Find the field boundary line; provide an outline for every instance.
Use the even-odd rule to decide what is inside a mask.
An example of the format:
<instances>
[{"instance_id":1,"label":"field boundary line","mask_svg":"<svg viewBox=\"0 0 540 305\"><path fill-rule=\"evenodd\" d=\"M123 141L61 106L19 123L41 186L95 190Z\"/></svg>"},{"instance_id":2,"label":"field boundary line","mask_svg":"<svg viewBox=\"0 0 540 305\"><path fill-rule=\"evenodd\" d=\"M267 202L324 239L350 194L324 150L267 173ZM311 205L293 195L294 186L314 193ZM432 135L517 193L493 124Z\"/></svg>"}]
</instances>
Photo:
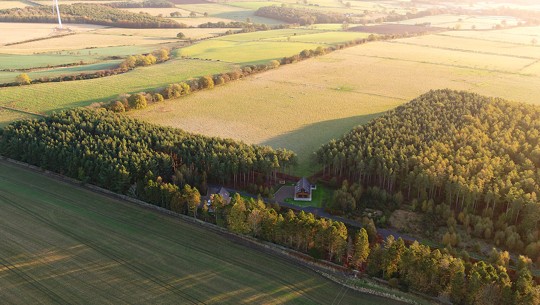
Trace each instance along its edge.
<instances>
[{"instance_id":1,"label":"field boundary line","mask_svg":"<svg viewBox=\"0 0 540 305\"><path fill-rule=\"evenodd\" d=\"M417 63L445 67L449 67L463 69L473 70L504 74L524 76L531 77L537 77L532 74L523 74L525 73L507 71L494 69L489 69L477 67L458 65L440 63L416 60L393 57L382 56L362 54L358 54L344 53L352 56L372 58L397 61Z\"/></svg>"},{"instance_id":2,"label":"field boundary line","mask_svg":"<svg viewBox=\"0 0 540 305\"><path fill-rule=\"evenodd\" d=\"M420 47L438 49L449 51L467 53L486 55L491 55L495 56L508 57L522 59L534 60L538 60L538 57L524 56L500 53L491 52L485 51L479 51L456 48L438 46L425 44L407 42L403 41L386 41L389 43Z\"/></svg>"},{"instance_id":3,"label":"field boundary line","mask_svg":"<svg viewBox=\"0 0 540 305\"><path fill-rule=\"evenodd\" d=\"M391 96L380 94L366 92L355 90L342 90L344 91L334 88L320 85L305 83L297 83L292 81L272 80L268 80L268 81L276 83L293 85L310 87L322 89L332 90L346 92L350 92L364 95L380 97L392 99L395 99L403 101L409 101L410 99L399 97Z\"/></svg>"},{"instance_id":4,"label":"field boundary line","mask_svg":"<svg viewBox=\"0 0 540 305\"><path fill-rule=\"evenodd\" d=\"M360 292L411 304L419 304L413 300L363 287L359 287L352 285L345 285L346 281L339 279L340 275L347 278L357 274L349 269L331 262L318 260L306 254L271 243L248 236L236 234L226 229L210 223L165 209L128 196L116 193L91 184L84 183L75 179L43 169L33 165L2 156L0 156L0 162L11 164L37 173L60 182L71 185L89 191L93 193L111 198L116 200L123 204L137 206L144 209L155 211L165 216L183 220L189 224L201 227L209 230L233 242L267 254L274 255L308 269L327 279L344 287ZM429 301L433 301L440 302L437 299L429 299Z\"/></svg>"},{"instance_id":5,"label":"field boundary line","mask_svg":"<svg viewBox=\"0 0 540 305\"><path fill-rule=\"evenodd\" d=\"M6 46L10 46L27 43L38 41L51 39L56 38L61 38L65 36L74 35L78 33L76 32L71 32L69 33L61 34L43 37L26 40L22 41L5 44L3 45Z\"/></svg>"},{"instance_id":6,"label":"field boundary line","mask_svg":"<svg viewBox=\"0 0 540 305\"><path fill-rule=\"evenodd\" d=\"M534 65L535 65L540 62L540 58L536 60L520 69L520 71L519 69L520 73L524 70Z\"/></svg>"},{"instance_id":7,"label":"field boundary line","mask_svg":"<svg viewBox=\"0 0 540 305\"><path fill-rule=\"evenodd\" d=\"M511 45L519 46L540 47L540 46L534 46L531 44L526 43L510 42L502 40L490 39L473 37L461 36L457 35L453 35L442 33L438 33L433 35L447 37L464 39L473 40L477 40L490 42L503 43ZM515 35L529 37L528 35L516 34L515 33L511 35Z\"/></svg>"}]
</instances>

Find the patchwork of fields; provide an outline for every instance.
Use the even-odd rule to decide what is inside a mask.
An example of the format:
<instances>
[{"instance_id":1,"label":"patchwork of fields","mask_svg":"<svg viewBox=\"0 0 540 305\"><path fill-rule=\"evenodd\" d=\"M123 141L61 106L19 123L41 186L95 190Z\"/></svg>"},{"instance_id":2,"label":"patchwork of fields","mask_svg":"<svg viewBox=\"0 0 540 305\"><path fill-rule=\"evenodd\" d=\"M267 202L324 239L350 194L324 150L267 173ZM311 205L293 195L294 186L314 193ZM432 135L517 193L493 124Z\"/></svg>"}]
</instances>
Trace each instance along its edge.
<instances>
[{"instance_id":1,"label":"patchwork of fields","mask_svg":"<svg viewBox=\"0 0 540 305\"><path fill-rule=\"evenodd\" d=\"M364 33L333 32L304 29L288 29L231 35L202 41L198 43L181 49L177 52L179 56L186 56L203 60L190 60L176 58L162 64L138 68L128 73L97 79L56 83L37 84L29 86L0 88L0 106L7 106L25 111L46 114L54 111L81 106L87 106L93 103L111 100L122 93L132 93L159 88L171 83L178 82L195 77L233 70L241 65L252 63L265 63L271 60L300 53L303 49L314 49L318 47L365 37ZM157 49L160 45L146 45L142 44L132 47L122 46L58 52L30 55L0 55L0 68L19 68L42 67L46 62L56 65L82 61L89 63L102 60L104 56L139 54ZM30 76L35 77L43 74L53 76L64 71L75 71L80 74L97 66L86 65L77 67L31 72ZM182 29L183 34L190 35L192 30L194 35L213 35L222 29ZM151 39L150 35L158 35L157 30L148 30L126 30L133 35L128 37L139 37ZM114 29L100 29L91 34L79 34L83 35L96 35L116 37L124 30ZM17 72L0 71L0 79L8 80L17 76ZM0 126L9 122L12 115L4 115L0 112ZM301 42L304 36L313 42ZM45 44L46 40L35 42ZM101 61L102 65L108 64Z\"/></svg>"},{"instance_id":2,"label":"patchwork of fields","mask_svg":"<svg viewBox=\"0 0 540 305\"><path fill-rule=\"evenodd\" d=\"M93 72L116 67L120 61L109 58L148 53L164 47L177 47L187 43L177 38L180 29L124 29L94 26L68 25L74 32L64 36L49 36L54 26L49 24L23 24L0 23L0 32L9 34L0 40L0 83L14 82L21 69L33 69L28 74L31 79ZM219 35L230 29L225 28L209 29L189 28L180 30L188 39L202 39ZM43 68L77 63L78 67L47 69ZM44 38L40 40L24 42L35 38Z\"/></svg>"},{"instance_id":3,"label":"patchwork of fields","mask_svg":"<svg viewBox=\"0 0 540 305\"><path fill-rule=\"evenodd\" d=\"M0 207L2 211L0 258L1 262L0 293L3 303L102 303L155 304L175 303L234 304L330 304L339 297L341 304L402 304L393 301L342 289L342 287L286 260L236 244L217 234L197 226L56 181L2 161L0 165Z\"/></svg>"},{"instance_id":4,"label":"patchwork of fields","mask_svg":"<svg viewBox=\"0 0 540 305\"><path fill-rule=\"evenodd\" d=\"M354 126L365 122L431 89L448 88L463 90L529 103L540 103L540 74L533 70L539 65L540 47L514 42L494 42L471 38L465 47L459 31L383 42L374 42L346 49L296 64L286 66L208 91L201 92L176 101L170 101L129 115L152 122L216 136L232 137L248 142L292 149L299 154L300 166L295 172L300 175L310 175L318 168L309 162L311 155L320 145L340 136ZM494 38L498 34L505 38L509 30L490 32ZM533 35L537 35L538 28L526 28Z\"/></svg>"}]
</instances>

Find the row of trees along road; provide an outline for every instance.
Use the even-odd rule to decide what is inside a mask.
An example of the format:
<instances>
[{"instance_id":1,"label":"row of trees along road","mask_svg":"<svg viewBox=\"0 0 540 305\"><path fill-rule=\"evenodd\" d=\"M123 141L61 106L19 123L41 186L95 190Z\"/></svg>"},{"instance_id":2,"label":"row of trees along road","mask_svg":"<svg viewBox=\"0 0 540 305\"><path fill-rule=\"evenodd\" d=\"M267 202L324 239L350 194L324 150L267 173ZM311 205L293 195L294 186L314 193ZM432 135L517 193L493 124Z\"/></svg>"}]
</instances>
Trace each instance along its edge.
<instances>
[{"instance_id":1,"label":"row of trees along road","mask_svg":"<svg viewBox=\"0 0 540 305\"><path fill-rule=\"evenodd\" d=\"M313 214L301 212L296 214L291 210L282 212L264 204L261 200L245 199L235 193L230 204L226 205L218 194L212 198L210 207L203 206L201 218L226 226L233 232L250 235L310 254L316 257L340 263L355 269L366 272L370 275L388 280L391 285L406 290L413 290L451 301L455 304L488 304L492 305L521 304L540 304L540 287L535 284L531 274L531 260L525 257L520 257L514 272L508 272L509 257L507 252L493 252L488 262L481 261L475 262L466 256L462 258L454 256L445 250L433 250L416 242L407 247L403 240L390 236L382 243L377 242L376 232L369 233L363 228L351 233L343 223L321 218L316 218Z\"/></svg>"},{"instance_id":2,"label":"row of trees along road","mask_svg":"<svg viewBox=\"0 0 540 305\"><path fill-rule=\"evenodd\" d=\"M415 206L422 206L423 211L439 216L438 222L432 225L461 222L472 234L492 241L515 252L526 254L536 261L540 261L540 241L539 236L540 202L540 107L508 102L500 99L484 97L476 94L446 90L429 92L365 125L357 127L341 138L324 145L317 151L317 159L324 167L324 175L342 180L347 178L350 184L364 189L368 187L400 199L400 203L411 203ZM355 206L360 206L361 194L352 192L348 199L359 200Z\"/></svg>"}]
</instances>

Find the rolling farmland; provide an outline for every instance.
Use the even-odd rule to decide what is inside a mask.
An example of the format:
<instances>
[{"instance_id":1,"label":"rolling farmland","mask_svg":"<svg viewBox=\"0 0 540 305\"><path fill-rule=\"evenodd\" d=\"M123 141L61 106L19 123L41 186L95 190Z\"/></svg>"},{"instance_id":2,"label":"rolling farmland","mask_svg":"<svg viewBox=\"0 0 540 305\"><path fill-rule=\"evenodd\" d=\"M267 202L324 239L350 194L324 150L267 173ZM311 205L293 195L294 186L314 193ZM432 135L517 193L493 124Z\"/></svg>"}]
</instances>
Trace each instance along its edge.
<instances>
[{"instance_id":1,"label":"rolling farmland","mask_svg":"<svg viewBox=\"0 0 540 305\"><path fill-rule=\"evenodd\" d=\"M0 130L1 153L42 166L42 170L35 170L0 159L0 271L0 299L2 303L119 304L403 304L380 297L350 290L292 259L226 233L244 234L340 264L372 278L388 279L387 286L368 278L327 273L347 283L426 304L437 301L459 304L540 304L540 288L527 272L540 264L540 241L537 222L539 189L534 170L538 165L537 109L519 104L497 108L480 108L471 92L483 95L482 102L493 103L492 97L540 105L540 6L531 0L505 3L499 1L445 2L430 1L242 0L225 1L189 0L146 1L135 8L112 8L98 5L122 0L60 0L65 29L58 28L50 0L0 0L4 23L0 22ZM225 206L218 196L212 197L210 209L200 205L199 192L217 184L281 202L324 209L311 211L344 216L335 222L281 209L276 215L269 205L235 199ZM228 229L218 230L191 219L168 215L94 192L76 182L67 183L41 171L64 172L86 183L93 183L205 221L212 218ZM103 111L104 115L83 123L97 114L87 110L71 124L34 122L18 123L19 131L2 127L17 120L41 117L78 106ZM313 201L294 202L291 197L298 191L285 175L303 176L320 185L313 192ZM125 119L123 115L199 134L182 137L182 131L162 130L150 124ZM232 140L208 139L201 134L291 150L276 153L267 147L247 147ZM414 109L415 100L394 112L387 112L429 91L425 105ZM380 244L371 224L396 237ZM360 221L369 231L357 232L340 221ZM424 244L408 246L398 237L416 238ZM287 185L286 192L272 196L279 183ZM444 177L440 160L455 174ZM418 228L404 230L394 218ZM356 138L336 142L345 132ZM372 125L351 129L384 115ZM439 127L454 132L443 138ZM532 258L531 264L519 257L520 253ZM76 9L77 20L68 14ZM421 298L408 292L425 293Z\"/></svg>"},{"instance_id":2,"label":"rolling farmland","mask_svg":"<svg viewBox=\"0 0 540 305\"><path fill-rule=\"evenodd\" d=\"M540 103L539 51L540 47L520 43L477 40L463 46L463 37L453 37L462 33L447 32L443 33L391 41L374 42L349 48L292 65L286 66L208 91L201 92L177 101L170 101L130 115L156 123L216 136L231 137L251 143L265 144L291 149L299 154L300 166L295 173L303 175L312 174L316 169L310 163L310 156L321 144L340 136L352 127L362 123L431 89L446 88L471 91L490 96L496 96L531 103ZM496 40L496 34L506 37L508 30L490 32L491 40ZM529 28L533 36L537 33L537 28Z\"/></svg>"},{"instance_id":3,"label":"rolling farmland","mask_svg":"<svg viewBox=\"0 0 540 305\"><path fill-rule=\"evenodd\" d=\"M132 93L159 88L168 84L185 80L194 77L230 71L238 67L237 64L262 63L296 54L305 49L312 49L339 41L347 41L354 37L363 38L365 33L324 32L302 29L288 29L232 35L208 40L178 50L178 55L199 58L203 60L190 60L176 58L162 64L139 68L124 74L89 80L39 84L21 87L0 88L0 106L9 106L20 110L45 114L57 110L89 105L96 102L108 101L123 93ZM138 44L132 49L125 46L108 47L31 55L0 55L0 64L5 68L25 68L42 66L46 61L61 64L84 60L90 62L99 60L102 56L128 55L129 50L141 52L158 49L160 45L150 45ZM116 39L120 34L119 29L103 29L91 34L77 34L72 37L84 35L95 36L99 35ZM153 39L152 35L157 35L156 30L130 30L133 39ZM181 29L188 35L208 35L219 33L220 29ZM4 72L0 77L5 79L16 77L15 73ZM0 126L9 122L8 116L0 115ZM303 36L309 37L313 42L300 42ZM84 71L84 67L71 68L79 72ZM24 44L12 46L28 49ZM47 41L37 41L34 43L44 45ZM60 71L48 71L52 76ZM48 72L42 71L37 73L43 74ZM25 60L12 60L20 58ZM121 40L116 44L121 45Z\"/></svg>"},{"instance_id":4,"label":"rolling farmland","mask_svg":"<svg viewBox=\"0 0 540 305\"><path fill-rule=\"evenodd\" d=\"M143 304L154 303L257 304L330 304L337 296L342 297L341 304L401 304L396 302L351 291L344 293L340 286L288 261L236 244L217 234L200 227L78 188L1 161L0 166L0 204L3 216L0 254L3 272L0 281L0 293L4 302L44 303L116 303Z\"/></svg>"}]
</instances>

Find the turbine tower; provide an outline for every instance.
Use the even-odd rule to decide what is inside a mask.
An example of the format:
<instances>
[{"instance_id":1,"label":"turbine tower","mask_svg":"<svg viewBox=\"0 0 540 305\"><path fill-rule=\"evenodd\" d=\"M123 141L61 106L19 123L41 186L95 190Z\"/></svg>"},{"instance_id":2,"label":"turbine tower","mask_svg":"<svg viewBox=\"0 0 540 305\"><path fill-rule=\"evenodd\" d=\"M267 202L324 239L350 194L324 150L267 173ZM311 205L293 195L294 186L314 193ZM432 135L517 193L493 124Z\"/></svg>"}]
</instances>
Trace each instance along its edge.
<instances>
[{"instance_id":1,"label":"turbine tower","mask_svg":"<svg viewBox=\"0 0 540 305\"><path fill-rule=\"evenodd\" d=\"M60 15L59 8L58 0L53 0L53 15L56 7L56 9L58 19L59 27L58 27L60 30L63 29L62 23Z\"/></svg>"}]
</instances>

